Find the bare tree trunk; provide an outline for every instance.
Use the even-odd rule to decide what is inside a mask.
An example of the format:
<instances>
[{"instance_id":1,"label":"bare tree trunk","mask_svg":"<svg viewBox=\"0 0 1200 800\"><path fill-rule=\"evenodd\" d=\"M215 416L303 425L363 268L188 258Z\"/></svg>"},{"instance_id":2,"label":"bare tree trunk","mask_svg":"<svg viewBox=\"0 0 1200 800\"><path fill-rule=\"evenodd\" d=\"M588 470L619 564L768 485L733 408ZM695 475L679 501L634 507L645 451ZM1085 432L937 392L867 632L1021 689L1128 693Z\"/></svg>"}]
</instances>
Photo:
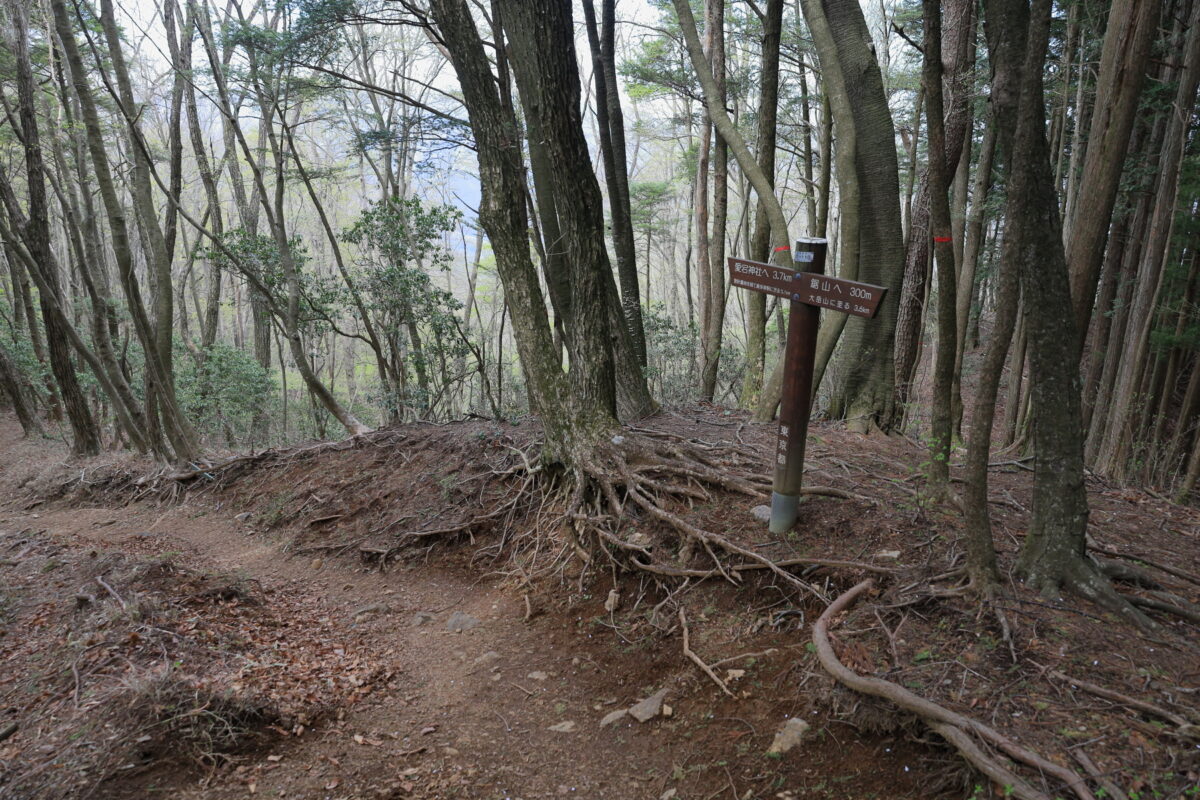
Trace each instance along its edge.
<instances>
[{"instance_id":1,"label":"bare tree trunk","mask_svg":"<svg viewBox=\"0 0 1200 800\"><path fill-rule=\"evenodd\" d=\"M79 384L70 357L70 346L59 319L53 312L52 305L62 306L62 295L50 239L48 205L45 191L44 166L36 113L36 94L29 53L29 24L24 7L19 3L12 3L11 9L14 16L16 64L19 104L18 108L25 162L29 203L28 221L21 225L13 215L18 209L10 207L10 219L22 233L31 256L43 270L45 285L39 295L51 366L72 431L72 452L77 455L94 455L100 451L100 437L98 427Z\"/></svg>"},{"instance_id":2,"label":"bare tree trunk","mask_svg":"<svg viewBox=\"0 0 1200 800\"><path fill-rule=\"evenodd\" d=\"M711 241L709 247L709 313L701 373L701 398L710 401L714 399L722 344L726 302L725 281L726 230L728 214L729 147L718 126L712 152L713 196ZM717 95L715 99L723 113L727 103L724 17L725 0L709 0L706 4L706 31L709 36L709 57Z\"/></svg>"},{"instance_id":3,"label":"bare tree trunk","mask_svg":"<svg viewBox=\"0 0 1200 800\"><path fill-rule=\"evenodd\" d=\"M961 430L963 414L961 383L963 364L967 347L967 334L971 317L971 309L976 297L976 279L980 254L984 237L984 212L986 198L991 185L991 178L996 139L996 126L990 123L985 131L971 194L970 209L965 223L963 253L956 292L956 328L957 340L952 397L955 430Z\"/></svg>"},{"instance_id":4,"label":"bare tree trunk","mask_svg":"<svg viewBox=\"0 0 1200 800\"><path fill-rule=\"evenodd\" d=\"M639 363L646 367L646 345L640 298L631 212L623 112L621 106L615 54L615 0L601 0L601 29L598 34L592 0L584 0L583 5L590 47L592 51L597 98L596 112L610 205L614 246L621 293L621 305Z\"/></svg>"},{"instance_id":5,"label":"bare tree trunk","mask_svg":"<svg viewBox=\"0 0 1200 800\"><path fill-rule=\"evenodd\" d=\"M696 246L695 262L696 266L695 290L698 307L699 352L697 359L697 373L703 369L704 354L707 350L707 339L709 331L710 299L708 288L710 283L709 232L709 184L711 149L713 127L708 113L704 110L700 126L700 137L696 175L694 182L694 230Z\"/></svg>"},{"instance_id":6,"label":"bare tree trunk","mask_svg":"<svg viewBox=\"0 0 1200 800\"><path fill-rule=\"evenodd\" d=\"M1110 7L1100 64L1096 99L1087 140L1087 149L1073 210L1068 220L1067 257L1071 280L1076 327L1081 336L1087 331L1117 192L1133 127L1152 42L1157 26L1161 3L1149 0L1116 0Z\"/></svg>"},{"instance_id":7,"label":"bare tree trunk","mask_svg":"<svg viewBox=\"0 0 1200 800\"><path fill-rule=\"evenodd\" d=\"M108 219L111 245L131 318L145 356L148 379L158 390L159 406L175 458L179 461L195 461L199 449L194 431L183 416L175 398L169 365L160 358L158 333L146 312L134 267L125 212L114 183L105 147L104 134L88 80L88 74L79 53L71 23L62 0L50 0L56 27L80 108L98 189L103 201ZM144 157L135 127L127 126L133 139L133 146L140 155L139 164ZM104 0L102 14L106 5L114 39L119 38L111 19L111 2ZM145 195L149 185L139 184L138 196ZM151 202L149 223L157 227ZM170 271L168 262L165 276L166 286L170 286Z\"/></svg>"},{"instance_id":8,"label":"bare tree trunk","mask_svg":"<svg viewBox=\"0 0 1200 800\"><path fill-rule=\"evenodd\" d=\"M507 308L512 312L515 336L531 405L542 420L547 439L545 460L570 461L580 448L593 445L595 438L615 426L615 393L604 396L590 396L577 390L585 388L587 379L577 379L571 392L558 359L537 276L529 255L523 176L517 166L521 163L521 141L513 112L504 106L470 10L465 0L430 0L431 14L456 71L477 143L482 193L479 218L495 250ZM526 54L532 59L542 55L559 59L574 51L568 33L556 25L549 35L569 37L564 51ZM591 345L590 331L580 331L579 339ZM505 12L531 12L506 6ZM571 123L570 109L559 109ZM608 317L601 316L599 322L602 326ZM611 376L611 357L606 363ZM603 359L599 371L606 370ZM573 359L582 354L576 349Z\"/></svg>"},{"instance_id":9,"label":"bare tree trunk","mask_svg":"<svg viewBox=\"0 0 1200 800\"><path fill-rule=\"evenodd\" d=\"M598 413L608 413L607 393L615 390L614 399L622 417L642 417L656 408L645 382L645 376L624 317L605 244L602 197L583 132L579 99L581 90L573 46L566 52L543 52L545 48L563 48L562 30L553 26L570 23L570 10L547 2L537 6L545 17L540 23L530 18L531 6L502 0L505 28L513 42L509 55L532 130L540 130L545 144L556 214L565 252L567 302L571 311L564 318L570 363L569 377L579 394L599 403Z\"/></svg>"},{"instance_id":10,"label":"bare tree trunk","mask_svg":"<svg viewBox=\"0 0 1200 800\"><path fill-rule=\"evenodd\" d=\"M817 0L804 0L802 5L827 79L832 68L842 73L841 90L829 93L842 138L851 133L854 141L854 170L858 186L857 204L858 231L852 242L843 229L841 275L888 288L875 320L856 318L845 323L843 338L850 357L831 403L831 413L845 418L852 429L863 431L873 428L889 431L899 422L894 395L895 375L893 357L896 318L903 274L903 254L895 132L883 88L882 78L861 9L857 4ZM850 208L843 191L842 220L845 225ZM829 36L816 36L818 26L827 26ZM853 252L853 263L846 257Z\"/></svg>"},{"instance_id":11,"label":"bare tree trunk","mask_svg":"<svg viewBox=\"0 0 1200 800\"><path fill-rule=\"evenodd\" d=\"M1158 169L1159 182L1156 192L1148 239L1142 247L1135 292L1129 318L1132 328L1127 336L1113 395L1109 420L1094 467L1103 474L1119 478L1125 476L1134 430L1134 408L1140 402L1137 389L1141 372L1145 366L1154 307L1158 297L1176 201L1181 163L1200 76L1200 2L1193 2L1189 16L1183 63Z\"/></svg>"},{"instance_id":12,"label":"bare tree trunk","mask_svg":"<svg viewBox=\"0 0 1200 800\"><path fill-rule=\"evenodd\" d=\"M213 173L201 129L194 82L187 80L184 90L189 139L208 204L210 229L214 237L221 238L224 229L216 178ZM208 263L206 300L200 321L201 337L201 347L205 350L212 347L217 338L221 293L221 272L216 262L207 258ZM190 75L192 68L192 32L195 26L194 3L189 3L179 47L177 60L184 74Z\"/></svg>"},{"instance_id":13,"label":"bare tree trunk","mask_svg":"<svg viewBox=\"0 0 1200 800\"><path fill-rule=\"evenodd\" d=\"M0 344L0 397L7 396L25 436L44 435L43 428L32 405L29 401L22 385L22 377L14 361L1 342Z\"/></svg>"},{"instance_id":14,"label":"bare tree trunk","mask_svg":"<svg viewBox=\"0 0 1200 800\"><path fill-rule=\"evenodd\" d=\"M910 400L912 375L920 358L925 298L929 295L932 207L931 182L934 166L932 158L921 178L909 216L905 246L904 279L896 325L895 350L896 402L902 410ZM942 3L946 26L937 44L946 54L944 115L940 122L944 131L944 159L940 167L944 172L944 185L948 188L964 152L969 117L970 63L969 52L975 29L971 3L964 0ZM927 117L932 100L932 88L926 79L923 84ZM941 237L950 238L949 209L947 204L947 226ZM949 254L955 254L951 245Z\"/></svg>"},{"instance_id":15,"label":"bare tree trunk","mask_svg":"<svg viewBox=\"0 0 1200 800\"><path fill-rule=\"evenodd\" d=\"M768 0L764 20L761 60L761 87L758 114L758 164L774 185L777 116L778 108L780 44L782 26L783 0ZM760 292L745 291L747 329L746 370L739 401L743 408L753 408L758 405L765 363L766 295ZM770 256L770 226L765 203L759 200L749 252L750 259L766 262ZM809 231L815 229L815 198L812 191L811 131L805 130L806 157L804 167L809 180L806 206L810 220ZM801 68L801 86L806 126L808 105L807 81Z\"/></svg>"},{"instance_id":16,"label":"bare tree trunk","mask_svg":"<svg viewBox=\"0 0 1200 800\"><path fill-rule=\"evenodd\" d=\"M951 416L951 398L956 336L956 322L954 249L951 243L951 224L949 200L949 177L958 161L950 162L947 141L947 127L943 116L941 34L941 6L932 0L923 0L923 12L926 32L924 60L929 136L929 186L931 223L937 267L938 291L937 314L938 334L932 404L931 435L929 444L931 464L930 480L942 493L949 489L949 461L952 443ZM961 155L963 131L950 131L959 137L958 148ZM969 26L970 10L967 6L964 20L957 23Z\"/></svg>"}]
</instances>

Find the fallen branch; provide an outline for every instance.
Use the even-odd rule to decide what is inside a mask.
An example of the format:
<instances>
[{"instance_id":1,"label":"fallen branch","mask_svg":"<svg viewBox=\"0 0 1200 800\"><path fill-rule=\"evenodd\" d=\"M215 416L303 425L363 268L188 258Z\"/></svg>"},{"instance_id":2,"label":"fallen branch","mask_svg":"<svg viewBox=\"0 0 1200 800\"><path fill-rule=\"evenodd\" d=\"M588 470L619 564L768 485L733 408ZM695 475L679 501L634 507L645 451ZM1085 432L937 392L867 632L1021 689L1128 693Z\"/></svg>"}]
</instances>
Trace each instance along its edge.
<instances>
[{"instance_id":1,"label":"fallen branch","mask_svg":"<svg viewBox=\"0 0 1200 800\"><path fill-rule=\"evenodd\" d=\"M684 611L681 607L678 614L682 630L682 645L683 653L691 660L728 696L732 698L735 696L715 673L689 646L689 631Z\"/></svg>"},{"instance_id":2,"label":"fallen branch","mask_svg":"<svg viewBox=\"0 0 1200 800\"><path fill-rule=\"evenodd\" d=\"M1159 717L1181 727L1188 724L1188 720L1170 711L1152 703L1140 700L1114 690L1092 683L1074 678L1056 670L1051 670L1048 674L1054 678L1079 688L1093 695L1117 702L1151 715Z\"/></svg>"},{"instance_id":3,"label":"fallen branch","mask_svg":"<svg viewBox=\"0 0 1200 800\"><path fill-rule=\"evenodd\" d=\"M1064 787L1068 787L1082 800L1095 800L1084 779L1073 771L1054 763L1031 751L982 722L964 716L915 694L892 682L870 676L859 675L841 663L834 651L828 633L828 626L833 618L850 607L858 597L874 586L874 579L867 579L845 592L828 607L814 625L813 638L818 657L825 669L841 683L858 692L888 700L904 710L914 714L931 726L938 725L955 727L962 736L951 732L947 739L971 764L989 776L1008 773L1006 768L976 747L960 747L966 734L970 733L1000 749L1011 757L1061 781ZM1048 800L1048 796L1019 778L1012 786L1012 796L1029 800Z\"/></svg>"},{"instance_id":4,"label":"fallen branch","mask_svg":"<svg viewBox=\"0 0 1200 800\"><path fill-rule=\"evenodd\" d=\"M773 654L779 651L775 648L768 648L767 650L756 652L747 653L735 656L728 657L715 662L710 665L714 669L719 666L741 660L751 658L758 658Z\"/></svg>"},{"instance_id":5,"label":"fallen branch","mask_svg":"<svg viewBox=\"0 0 1200 800\"><path fill-rule=\"evenodd\" d=\"M126 602L124 600L108 583L104 581L102 577L98 576L95 579L119 604L123 611L127 608Z\"/></svg>"},{"instance_id":6,"label":"fallen branch","mask_svg":"<svg viewBox=\"0 0 1200 800\"><path fill-rule=\"evenodd\" d=\"M1076 748L1069 751L1074 758L1083 768L1105 791L1111 800L1129 800L1128 795L1104 773L1102 772L1082 748Z\"/></svg>"}]
</instances>

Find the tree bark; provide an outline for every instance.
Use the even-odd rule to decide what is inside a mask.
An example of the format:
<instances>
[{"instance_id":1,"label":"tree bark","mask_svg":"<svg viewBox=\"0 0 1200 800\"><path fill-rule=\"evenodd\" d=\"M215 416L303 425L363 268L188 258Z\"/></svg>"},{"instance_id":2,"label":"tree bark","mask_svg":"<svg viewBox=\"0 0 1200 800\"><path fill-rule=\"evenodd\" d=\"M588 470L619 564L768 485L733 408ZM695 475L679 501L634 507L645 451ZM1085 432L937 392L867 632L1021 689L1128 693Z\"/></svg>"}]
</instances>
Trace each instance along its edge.
<instances>
[{"instance_id":1,"label":"tree bark","mask_svg":"<svg viewBox=\"0 0 1200 800\"><path fill-rule=\"evenodd\" d=\"M1120 597L1085 555L1088 506L1084 483L1078 355L1073 315L1061 313L1070 306L1070 291L1056 194L1046 138L1042 65L1049 37L1051 0L1035 0L1028 12L1024 0L987 0L991 53L999 84L1019 88L1016 121L1009 157L1008 216L1004 255L1013 257L1019 266L1023 290L1024 319L1030 341L1029 354L1033 409L1034 487L1030 525L1018 559L1018 570L1029 584L1043 593L1056 594L1066 587L1144 627L1154 624ZM1018 38L1025 41L1023 56Z\"/></svg>"},{"instance_id":2,"label":"tree bark","mask_svg":"<svg viewBox=\"0 0 1200 800\"><path fill-rule=\"evenodd\" d=\"M115 186L105 147L104 134L87 77L88 73L80 56L71 23L62 0L50 0L55 25L78 101L98 189L104 204L108 221L111 246L117 265L130 316L139 340L143 347L148 376L157 387L170 388L173 384L168 367L160 357L155 328L146 312L135 271L125 212ZM175 459L182 462L196 460L198 445L193 431L177 405L173 392L161 391L159 404ZM141 142L134 142L135 149Z\"/></svg>"},{"instance_id":3,"label":"tree bark","mask_svg":"<svg viewBox=\"0 0 1200 800\"><path fill-rule=\"evenodd\" d=\"M941 8L935 0L923 0L925 31L924 71L929 135L929 185L931 224L937 267L938 290L937 309L938 337L935 361L930 442L930 479L938 491L947 492L949 485L949 461L952 443L950 394L952 386L955 346L955 285L956 277L954 251L951 241L951 224L949 200L950 177L958 159L951 162L947 140L947 127L943 116ZM961 155L963 131L950 130L949 136L958 135L958 150ZM969 21L969 5L965 16Z\"/></svg>"},{"instance_id":4,"label":"tree bark","mask_svg":"<svg viewBox=\"0 0 1200 800\"><path fill-rule=\"evenodd\" d=\"M77 455L96 455L100 449L99 429L76 377L70 357L70 346L59 319L53 312L52 305L62 305L62 295L50 241L49 212L45 189L44 163L36 114L36 93L30 61L27 12L19 2L10 5L14 18L16 37L15 48L18 91L18 114L21 125L29 201L28 217L21 231L31 256L43 269L45 285L39 295L51 367L72 431L72 452Z\"/></svg>"},{"instance_id":5,"label":"tree bark","mask_svg":"<svg viewBox=\"0 0 1200 800\"><path fill-rule=\"evenodd\" d=\"M859 4L821 0L804 0L802 6L810 28L827 23L830 37L814 37L823 72L835 68L842 75L843 90L829 93L840 131L839 138L851 133L854 138L854 171L859 187L853 212L858 218L858 230L853 241L842 231L842 275L889 289L874 320L855 318L846 322L842 336L847 354L852 354L831 402L831 414L845 418L852 429L864 431L874 428L890 432L899 420L894 395L895 375L893 357L896 319L903 276L903 252L895 132L866 23ZM843 191L842 222L852 214Z\"/></svg>"},{"instance_id":6,"label":"tree bark","mask_svg":"<svg viewBox=\"0 0 1200 800\"><path fill-rule=\"evenodd\" d=\"M584 0L583 7L592 55L597 98L596 113L609 200L614 248L620 285L621 307L640 366L645 367L647 357L631 213L624 120L617 77L615 51L615 0L601 0L601 30L597 32L593 0Z\"/></svg>"},{"instance_id":7,"label":"tree bark","mask_svg":"<svg viewBox=\"0 0 1200 800\"><path fill-rule=\"evenodd\" d=\"M34 408L27 397L22 384L22 377L14 361L2 343L0 343L0 397L7 396L10 404L26 437L44 434L43 428Z\"/></svg>"},{"instance_id":8,"label":"tree bark","mask_svg":"<svg viewBox=\"0 0 1200 800\"><path fill-rule=\"evenodd\" d=\"M966 0L954 0L941 4L946 24L936 44L945 59L942 82L937 88L944 113L940 121L945 146L938 149L930 144L930 153L937 149L945 155L940 166L931 158L920 180L910 213L905 244L903 291L899 301L895 340L896 403L901 410L910 402L912 377L919 359L923 332L924 306L930 278L931 236L951 237L948 200L946 209L947 223L944 232L936 233L933 217L939 211L931 206L936 201L932 184L935 165L943 171L943 183L947 191L964 153L966 137L969 119L970 79L971 63L969 52L975 29L971 3ZM931 103L931 86L927 77L923 84L927 118ZM926 119L931 141L934 133ZM953 244L949 254L956 255Z\"/></svg>"},{"instance_id":9,"label":"tree bark","mask_svg":"<svg viewBox=\"0 0 1200 800\"><path fill-rule=\"evenodd\" d=\"M1117 192L1136 115L1152 42L1157 27L1161 4L1150 0L1115 0L1110 7L1101 57L1096 99L1087 140L1087 148L1073 212L1068 222L1067 264L1070 274L1076 329L1081 335L1087 331Z\"/></svg>"},{"instance_id":10,"label":"tree bark","mask_svg":"<svg viewBox=\"0 0 1200 800\"><path fill-rule=\"evenodd\" d=\"M602 198L583 131L579 73L574 51L573 26L569 4L548 0L529 3L501 0L504 26L514 45L508 52L525 108L541 129L552 174L558 223L567 255L570 314L565 319L570 366L569 376L577 401L595 403L599 413L616 415L619 394L623 416L644 416L656 407L649 393L621 308L605 244Z\"/></svg>"},{"instance_id":11,"label":"tree bark","mask_svg":"<svg viewBox=\"0 0 1200 800\"><path fill-rule=\"evenodd\" d=\"M996 127L990 123L985 131L971 194L971 204L964 227L963 259L960 266L956 294L956 334L957 338L952 397L955 430L961 430L963 411L961 381L963 364L967 347L967 334L971 317L971 310L976 297L976 279L980 254L984 237L984 210L992 178L992 169L996 140Z\"/></svg>"},{"instance_id":12,"label":"tree bark","mask_svg":"<svg viewBox=\"0 0 1200 800\"><path fill-rule=\"evenodd\" d=\"M1158 180L1148 238L1141 249L1135 292L1128 319L1131 327L1127 335L1113 394L1110 415L1094 466L1098 472L1116 478L1125 477L1134 432L1134 409L1141 402L1137 388L1145 365L1154 307L1157 301L1175 208L1181 163L1200 76L1200 2L1191 4L1183 62L1157 172Z\"/></svg>"},{"instance_id":13,"label":"tree bark","mask_svg":"<svg viewBox=\"0 0 1200 800\"><path fill-rule=\"evenodd\" d=\"M582 380L569 387L557 355L537 275L529 255L524 180L521 170L521 140L512 110L505 107L466 0L431 0L430 9L438 33L457 75L477 145L481 190L479 219L492 244L508 310L512 313L514 333L532 409L541 417L546 438L544 460L570 464L583 449L616 426L614 394L606 405L604 398L589 397L576 391Z\"/></svg>"},{"instance_id":14,"label":"tree bark","mask_svg":"<svg viewBox=\"0 0 1200 800\"><path fill-rule=\"evenodd\" d=\"M782 27L783 0L768 0L764 16L761 49L761 75L757 138L758 164L774 185L776 137L778 110L780 47ZM743 408L757 407L762 386L765 361L766 294L760 292L744 291L747 325L746 370L739 400ZM770 257L770 226L765 202L760 199L757 205L754 230L748 256L755 261L767 262ZM805 133L806 148L810 151L804 167L809 178L807 207L810 219L809 231L815 229L815 201L811 187L812 166L811 159L811 131ZM807 127L807 83L802 70L800 78Z\"/></svg>"},{"instance_id":15,"label":"tree bark","mask_svg":"<svg viewBox=\"0 0 1200 800\"><path fill-rule=\"evenodd\" d=\"M726 303L726 275L725 264L729 185L729 146L718 125L712 152L713 199L711 240L709 246L708 295L709 311L707 332L704 341L700 393L702 399L711 402L715 395L723 337ZM706 31L709 41L709 57L716 90L715 102L724 114L727 102L725 35L725 0L709 0L706 4Z\"/></svg>"}]
</instances>

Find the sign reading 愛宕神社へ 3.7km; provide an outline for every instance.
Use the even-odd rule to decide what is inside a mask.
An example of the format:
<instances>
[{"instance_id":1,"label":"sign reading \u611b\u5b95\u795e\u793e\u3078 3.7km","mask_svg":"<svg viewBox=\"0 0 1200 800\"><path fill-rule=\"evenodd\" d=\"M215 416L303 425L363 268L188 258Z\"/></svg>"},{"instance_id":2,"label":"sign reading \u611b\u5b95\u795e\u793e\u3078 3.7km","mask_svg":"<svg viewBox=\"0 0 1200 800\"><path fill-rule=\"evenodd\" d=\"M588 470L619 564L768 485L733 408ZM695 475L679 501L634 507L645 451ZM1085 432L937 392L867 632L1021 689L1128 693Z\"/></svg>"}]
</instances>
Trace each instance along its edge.
<instances>
[{"instance_id":1,"label":"sign reading \u611b\u5b95\u795e\u793e\u3078 3.7km","mask_svg":"<svg viewBox=\"0 0 1200 800\"><path fill-rule=\"evenodd\" d=\"M867 318L874 317L885 292L883 287L836 277L802 272L783 267L730 257L727 262L731 273L731 283L735 286L769 294L825 309Z\"/></svg>"}]
</instances>

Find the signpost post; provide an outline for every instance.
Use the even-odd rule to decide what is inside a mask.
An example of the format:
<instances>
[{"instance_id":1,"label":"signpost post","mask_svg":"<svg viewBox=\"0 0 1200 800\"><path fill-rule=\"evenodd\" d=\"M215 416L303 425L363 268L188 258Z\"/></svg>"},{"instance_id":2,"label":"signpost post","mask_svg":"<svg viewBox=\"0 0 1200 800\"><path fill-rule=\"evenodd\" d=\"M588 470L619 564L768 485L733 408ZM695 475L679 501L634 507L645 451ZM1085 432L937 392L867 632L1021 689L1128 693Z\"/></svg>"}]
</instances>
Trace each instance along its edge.
<instances>
[{"instance_id":1,"label":"signpost post","mask_svg":"<svg viewBox=\"0 0 1200 800\"><path fill-rule=\"evenodd\" d=\"M728 259L732 285L790 300L790 312L785 353L783 382L769 527L772 533L781 534L790 529L797 519L806 439L811 406L818 326L821 308L868 318L875 317L886 288L824 275L827 244L826 239L798 239L792 256L803 271L735 258Z\"/></svg>"}]
</instances>

